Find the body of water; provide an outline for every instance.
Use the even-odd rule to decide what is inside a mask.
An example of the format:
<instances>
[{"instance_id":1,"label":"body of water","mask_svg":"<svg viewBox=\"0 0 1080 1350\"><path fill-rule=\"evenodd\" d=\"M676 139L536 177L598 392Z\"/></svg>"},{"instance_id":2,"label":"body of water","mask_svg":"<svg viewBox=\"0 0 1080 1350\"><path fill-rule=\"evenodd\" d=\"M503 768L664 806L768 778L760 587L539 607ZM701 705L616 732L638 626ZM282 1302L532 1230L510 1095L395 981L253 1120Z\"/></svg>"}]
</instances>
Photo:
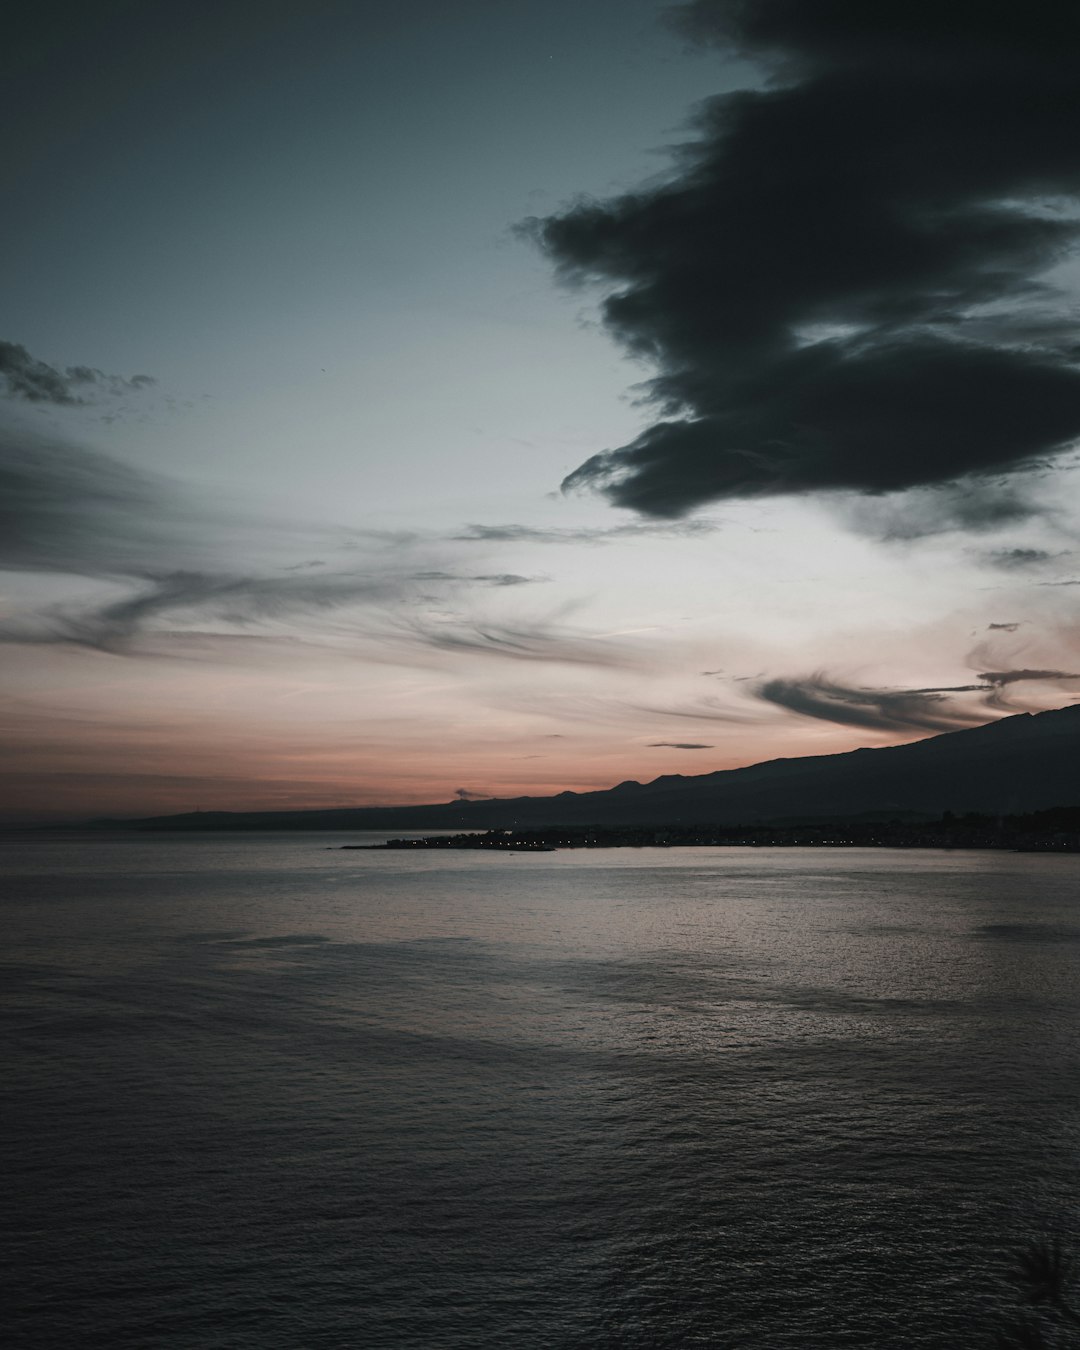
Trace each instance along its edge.
<instances>
[{"instance_id":1,"label":"body of water","mask_svg":"<svg viewBox=\"0 0 1080 1350\"><path fill-rule=\"evenodd\" d=\"M886 850L635 849L523 854L341 851L345 834L118 836L13 836L3 844L5 1091L0 1163L9 1197L1 1219L11 1347L475 1350L705 1346L777 1350L956 1350L983 1345L1010 1254L1036 1231L1080 1232L1080 857Z\"/></svg>"}]
</instances>

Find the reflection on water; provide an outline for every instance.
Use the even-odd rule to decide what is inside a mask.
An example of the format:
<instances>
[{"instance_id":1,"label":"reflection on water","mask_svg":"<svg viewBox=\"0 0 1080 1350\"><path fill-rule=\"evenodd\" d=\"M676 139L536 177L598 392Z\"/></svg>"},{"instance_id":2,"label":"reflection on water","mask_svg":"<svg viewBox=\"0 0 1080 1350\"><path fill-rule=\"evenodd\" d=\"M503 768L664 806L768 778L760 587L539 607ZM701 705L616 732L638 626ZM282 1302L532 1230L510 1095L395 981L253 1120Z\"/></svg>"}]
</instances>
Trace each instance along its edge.
<instances>
[{"instance_id":1,"label":"reflection on water","mask_svg":"<svg viewBox=\"0 0 1080 1350\"><path fill-rule=\"evenodd\" d=\"M2 1221L18 1274L15 1344L29 1346L489 1347L548 1346L952 1347L977 1344L1007 1253L1043 1224L1078 1231L1079 858L1030 855L848 851L653 849L514 855L340 852L341 835L27 839L5 845L5 1021L14 1047L1 1161L19 1200Z\"/></svg>"}]
</instances>

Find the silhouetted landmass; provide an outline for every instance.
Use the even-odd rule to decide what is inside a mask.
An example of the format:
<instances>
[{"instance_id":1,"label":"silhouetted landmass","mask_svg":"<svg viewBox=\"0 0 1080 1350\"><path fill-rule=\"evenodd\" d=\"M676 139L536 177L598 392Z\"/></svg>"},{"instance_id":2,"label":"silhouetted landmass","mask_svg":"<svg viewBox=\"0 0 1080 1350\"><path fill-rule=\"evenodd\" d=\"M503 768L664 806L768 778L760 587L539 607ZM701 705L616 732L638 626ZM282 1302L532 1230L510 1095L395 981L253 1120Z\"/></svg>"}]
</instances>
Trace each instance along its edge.
<instances>
[{"instance_id":1,"label":"silhouetted landmass","mask_svg":"<svg viewBox=\"0 0 1080 1350\"><path fill-rule=\"evenodd\" d=\"M806 825L848 819L892 821L939 819L946 811L995 817L1037 812L1080 803L1080 705L1038 714L1020 714L977 728L946 733L911 744L832 755L773 760L748 767L693 776L667 775L645 784L629 781L603 791L437 804L276 812L201 812L139 820L94 822L99 826L151 830L326 829L452 830L463 831L545 829L552 827L662 827L778 823Z\"/></svg>"},{"instance_id":2,"label":"silhouetted landmass","mask_svg":"<svg viewBox=\"0 0 1080 1350\"><path fill-rule=\"evenodd\" d=\"M533 852L583 848L711 846L830 847L997 848L1025 851L1054 852L1080 852L1080 806L998 818L976 814L957 817L951 812L934 821L915 822L908 820L874 821L860 819L803 825L774 824L721 826L707 824L660 827L551 827L544 829L439 835L393 839L381 845L341 845L343 849L450 850Z\"/></svg>"}]
</instances>

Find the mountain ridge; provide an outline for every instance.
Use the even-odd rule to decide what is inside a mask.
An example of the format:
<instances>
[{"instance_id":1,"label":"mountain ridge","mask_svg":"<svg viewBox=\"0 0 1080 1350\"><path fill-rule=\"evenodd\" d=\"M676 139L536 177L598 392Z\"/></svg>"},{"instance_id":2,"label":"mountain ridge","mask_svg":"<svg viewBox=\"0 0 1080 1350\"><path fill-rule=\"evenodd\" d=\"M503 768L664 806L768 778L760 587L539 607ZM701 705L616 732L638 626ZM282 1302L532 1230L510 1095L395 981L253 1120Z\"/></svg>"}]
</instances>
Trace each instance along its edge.
<instances>
[{"instance_id":1,"label":"mountain ridge","mask_svg":"<svg viewBox=\"0 0 1080 1350\"><path fill-rule=\"evenodd\" d=\"M898 746L865 747L829 755L785 757L699 775L663 775L647 783L627 779L611 788L578 793L569 790L547 797L496 798L415 806L384 806L260 812L200 812L136 819L92 822L99 827L147 829L479 829L539 826L722 823L758 823L778 819L840 817L876 812L941 814L945 810L1001 815L1080 804L1080 704L1040 713L1023 713Z\"/></svg>"}]
</instances>

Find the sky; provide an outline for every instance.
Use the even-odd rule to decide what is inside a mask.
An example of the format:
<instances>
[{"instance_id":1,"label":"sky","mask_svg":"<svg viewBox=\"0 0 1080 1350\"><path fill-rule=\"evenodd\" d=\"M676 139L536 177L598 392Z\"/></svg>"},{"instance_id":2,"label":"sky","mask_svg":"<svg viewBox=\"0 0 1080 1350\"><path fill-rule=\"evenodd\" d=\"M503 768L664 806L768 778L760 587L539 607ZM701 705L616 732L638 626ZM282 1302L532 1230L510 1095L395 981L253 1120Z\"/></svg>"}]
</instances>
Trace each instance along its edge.
<instances>
[{"instance_id":1,"label":"sky","mask_svg":"<svg viewBox=\"0 0 1080 1350\"><path fill-rule=\"evenodd\" d=\"M0 818L11 822L217 809L290 809L548 793L903 742L1080 699L1080 336L1075 319L1080 291L1080 13L1070 3L915 0L897 8L844 0L456 0L220 0L212 4L105 0L93 6L44 3L12 18L1 55L6 246L0 255Z\"/></svg>"}]
</instances>

